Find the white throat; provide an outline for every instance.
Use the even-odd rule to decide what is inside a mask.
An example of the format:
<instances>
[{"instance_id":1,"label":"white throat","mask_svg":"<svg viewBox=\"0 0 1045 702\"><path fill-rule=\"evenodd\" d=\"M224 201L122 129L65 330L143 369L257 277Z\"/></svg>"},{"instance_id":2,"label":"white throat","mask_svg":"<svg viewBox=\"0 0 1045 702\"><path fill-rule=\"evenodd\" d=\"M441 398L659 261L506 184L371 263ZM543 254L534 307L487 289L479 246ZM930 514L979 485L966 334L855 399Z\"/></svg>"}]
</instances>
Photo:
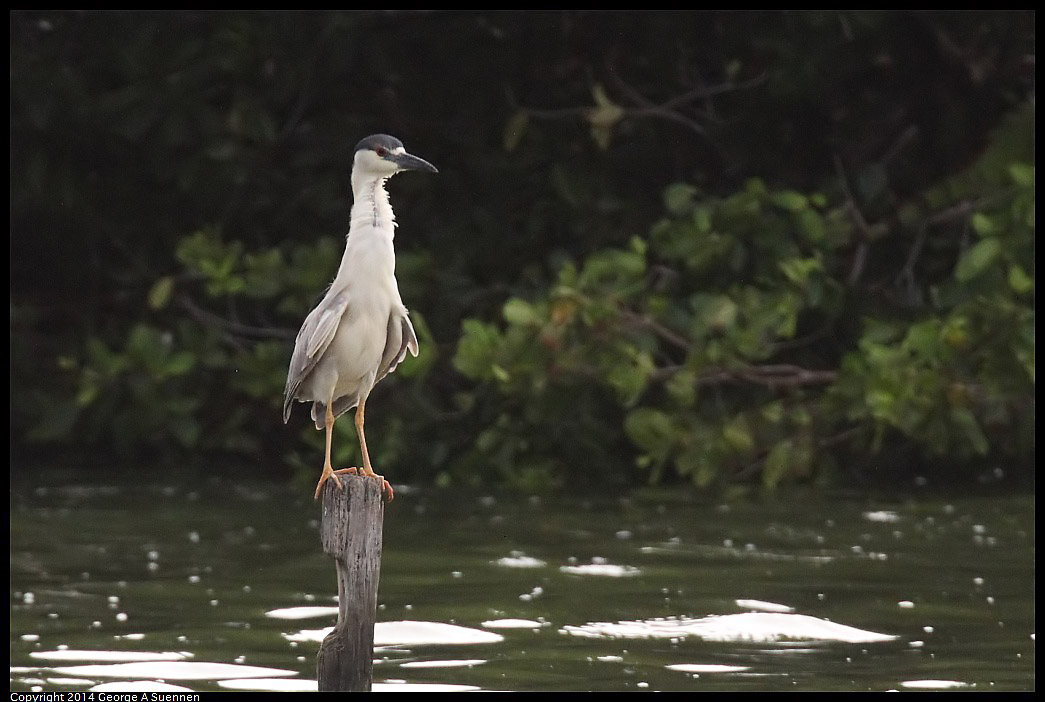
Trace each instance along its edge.
<instances>
[{"instance_id":1,"label":"white throat","mask_svg":"<svg viewBox=\"0 0 1045 702\"><path fill-rule=\"evenodd\" d=\"M387 231L390 235L394 235L395 218L384 183L389 176L379 176L371 174L352 174L353 201L350 220L350 233L360 227L368 227L377 230Z\"/></svg>"}]
</instances>

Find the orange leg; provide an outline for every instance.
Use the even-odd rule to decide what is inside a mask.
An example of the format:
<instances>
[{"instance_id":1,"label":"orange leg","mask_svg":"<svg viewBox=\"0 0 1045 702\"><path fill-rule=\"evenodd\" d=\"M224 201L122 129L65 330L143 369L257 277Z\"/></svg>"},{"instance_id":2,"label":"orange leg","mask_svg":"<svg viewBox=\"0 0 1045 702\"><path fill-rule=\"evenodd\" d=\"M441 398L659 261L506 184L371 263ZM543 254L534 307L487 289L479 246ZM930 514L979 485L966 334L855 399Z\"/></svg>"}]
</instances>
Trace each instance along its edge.
<instances>
[{"instance_id":1,"label":"orange leg","mask_svg":"<svg viewBox=\"0 0 1045 702\"><path fill-rule=\"evenodd\" d=\"M325 426L326 430L326 442L325 461L322 473L316 488L314 498L318 500L320 497L323 485L327 479L333 478L339 489L343 489L343 485L332 468L331 459L332 427L333 428L335 419L332 412L331 403L326 404Z\"/></svg>"},{"instance_id":2,"label":"orange leg","mask_svg":"<svg viewBox=\"0 0 1045 702\"><path fill-rule=\"evenodd\" d=\"M388 481L383 478L383 476L376 474L371 464L365 438L364 426L365 418L365 397L359 404L356 411L355 420L355 424L359 438L363 460L363 466L361 470L362 475L375 478L381 480L383 493L387 496L388 501L394 500L394 492Z\"/></svg>"}]
</instances>

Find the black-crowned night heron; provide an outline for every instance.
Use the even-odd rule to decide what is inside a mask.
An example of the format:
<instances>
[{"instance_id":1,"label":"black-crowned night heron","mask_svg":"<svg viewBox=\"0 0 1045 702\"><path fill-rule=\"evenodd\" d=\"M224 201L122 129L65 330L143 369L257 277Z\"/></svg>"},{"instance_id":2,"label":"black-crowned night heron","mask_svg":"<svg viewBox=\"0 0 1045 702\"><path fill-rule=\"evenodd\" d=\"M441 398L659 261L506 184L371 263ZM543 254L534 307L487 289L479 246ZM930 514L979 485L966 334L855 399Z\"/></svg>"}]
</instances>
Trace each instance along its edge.
<instances>
[{"instance_id":1,"label":"black-crowned night heron","mask_svg":"<svg viewBox=\"0 0 1045 702\"><path fill-rule=\"evenodd\" d=\"M364 435L365 402L374 385L397 367L408 352L418 355L417 339L397 287L393 241L395 219L384 184L388 178L403 170L438 171L431 163L407 153L399 139L385 135L372 135L360 141L355 150L351 180L354 198L345 250L339 269L321 302L309 313L297 335L286 382L283 413L285 424L289 419L293 401L312 402L311 415L317 429L326 429L325 463L314 495L318 499L326 479L333 478L340 489L339 473L358 473L382 481L382 489L390 500L394 494L388 482L373 470ZM355 423L362 453L362 468L333 469L331 463L332 429L337 416L356 407Z\"/></svg>"}]
</instances>

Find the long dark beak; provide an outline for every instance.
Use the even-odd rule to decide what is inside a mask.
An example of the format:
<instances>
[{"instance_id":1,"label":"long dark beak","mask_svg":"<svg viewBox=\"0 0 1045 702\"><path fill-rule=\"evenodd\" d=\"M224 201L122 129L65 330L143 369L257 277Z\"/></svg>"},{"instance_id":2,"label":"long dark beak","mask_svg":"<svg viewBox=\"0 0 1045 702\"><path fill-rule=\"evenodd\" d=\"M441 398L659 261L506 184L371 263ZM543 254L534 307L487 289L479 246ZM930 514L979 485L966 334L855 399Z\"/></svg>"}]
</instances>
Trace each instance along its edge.
<instances>
[{"instance_id":1,"label":"long dark beak","mask_svg":"<svg viewBox=\"0 0 1045 702\"><path fill-rule=\"evenodd\" d=\"M389 155L388 158L398 165L401 170L420 170L438 173L437 168L425 160L407 153Z\"/></svg>"}]
</instances>

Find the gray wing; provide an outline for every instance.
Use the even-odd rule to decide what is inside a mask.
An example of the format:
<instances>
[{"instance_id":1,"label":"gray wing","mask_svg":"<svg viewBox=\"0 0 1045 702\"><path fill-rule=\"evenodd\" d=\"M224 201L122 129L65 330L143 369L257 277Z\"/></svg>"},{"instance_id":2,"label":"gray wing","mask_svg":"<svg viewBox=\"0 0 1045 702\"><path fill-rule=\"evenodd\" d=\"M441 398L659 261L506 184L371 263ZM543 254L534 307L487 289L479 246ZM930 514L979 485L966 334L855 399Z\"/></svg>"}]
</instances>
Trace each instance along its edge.
<instances>
[{"instance_id":1,"label":"gray wing","mask_svg":"<svg viewBox=\"0 0 1045 702\"><path fill-rule=\"evenodd\" d=\"M309 313L297 335L290 363L285 390L283 412L283 421L287 423L298 388L316 366L336 334L340 322L348 307L348 295L345 290L332 296L325 297L316 308Z\"/></svg>"},{"instance_id":2,"label":"gray wing","mask_svg":"<svg viewBox=\"0 0 1045 702\"><path fill-rule=\"evenodd\" d=\"M408 350L415 358L418 354L418 342L406 309L401 307L391 312L387 325L386 343L376 377L375 383L393 371L404 359Z\"/></svg>"}]
</instances>

